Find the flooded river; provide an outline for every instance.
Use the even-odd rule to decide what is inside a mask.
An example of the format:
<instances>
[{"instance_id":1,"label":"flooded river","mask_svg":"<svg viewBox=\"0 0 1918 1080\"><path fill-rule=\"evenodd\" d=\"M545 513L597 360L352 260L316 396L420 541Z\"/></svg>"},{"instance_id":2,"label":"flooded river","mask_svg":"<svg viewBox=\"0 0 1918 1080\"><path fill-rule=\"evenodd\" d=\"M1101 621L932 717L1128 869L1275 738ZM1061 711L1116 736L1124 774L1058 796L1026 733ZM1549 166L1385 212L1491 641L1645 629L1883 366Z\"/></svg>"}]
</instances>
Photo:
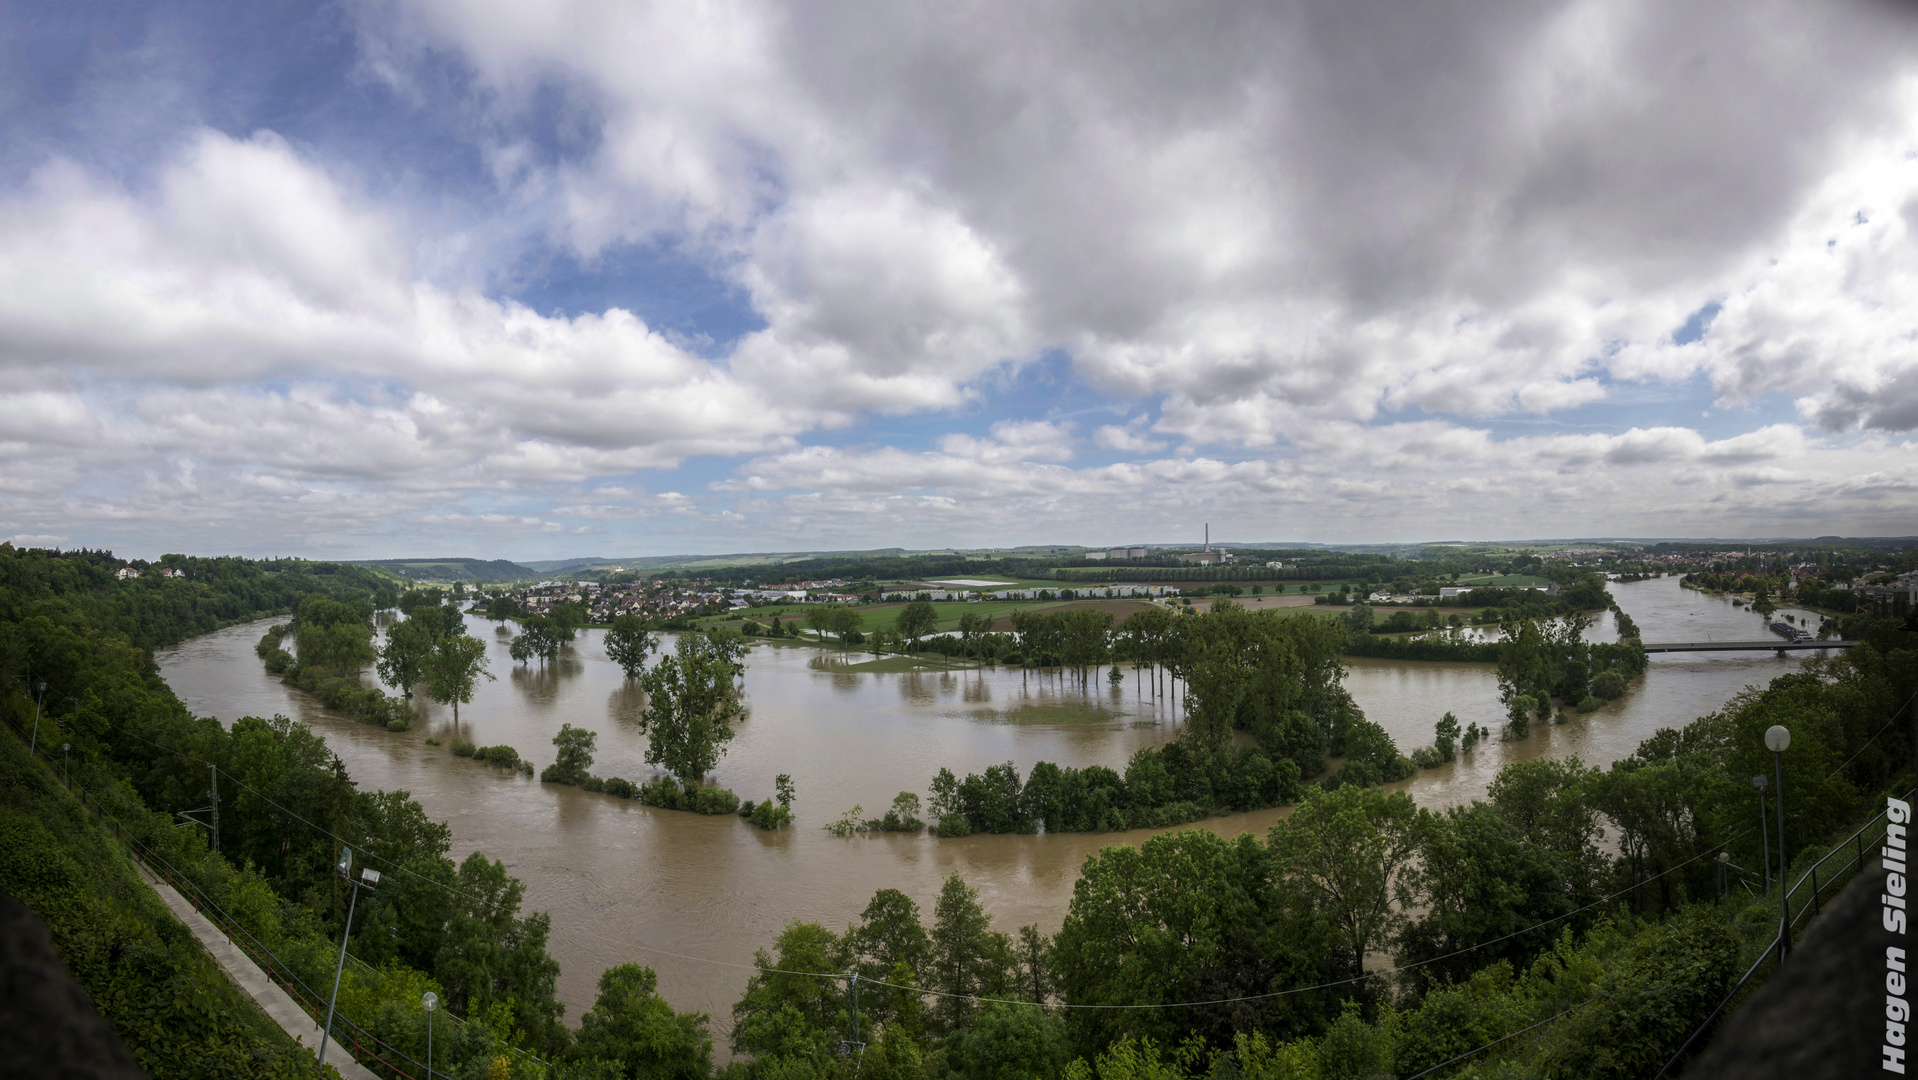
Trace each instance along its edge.
<instances>
[{"instance_id":1,"label":"flooded river","mask_svg":"<svg viewBox=\"0 0 1918 1080\"><path fill-rule=\"evenodd\" d=\"M598 974L609 965L636 960L656 968L662 993L678 1008L710 1012L722 1053L732 1004L743 990L752 956L791 920L815 920L842 931L880 887L900 888L929 910L946 875L957 872L978 889L999 930L1034 922L1050 933L1062 921L1080 863L1103 845L1140 842L1151 833L979 836L954 841L894 834L835 839L821 827L858 803L876 817L902 789L920 794L941 765L962 775L1010 759L1023 773L1038 761L1121 768L1136 748L1170 739L1177 729L1169 709L1136 692L1134 679L1086 695L1050 676L1001 669L875 674L839 671L812 647L760 644L750 653L745 685L752 710L715 774L743 798L765 799L782 771L796 782L798 828L769 834L738 819L669 811L537 781L450 755L452 713L433 705L410 732L394 734L330 713L265 673L253 651L263 623L230 628L159 652L166 681L194 712L222 719L286 714L322 732L361 787L407 789L433 817L451 823L455 858L477 849L503 861L527 886L527 909L553 913L552 953L562 964L560 995L573 1022L591 1002ZM1603 765L1629 753L1656 728L1681 725L1801 662L1765 653L1658 656L1627 698L1520 742L1485 744L1457 763L1421 773L1406 785L1421 805L1443 806L1478 798L1505 762L1535 756L1572 756ZM461 734L481 745L506 743L542 767L553 759L552 736L566 722L598 732L594 774L640 780L651 774L634 720L644 699L604 655L598 631L589 632L547 671L515 667L493 625L469 616L469 630L488 642L494 681L461 710ZM1503 717L1491 666L1349 659L1348 686L1358 703L1406 749L1431 742L1433 724L1443 712L1497 728ZM1680 589L1671 577L1611 587L1647 640L1764 639L1764 621L1719 599ZM1228 836L1266 830L1280 811L1215 818L1204 825Z\"/></svg>"}]
</instances>

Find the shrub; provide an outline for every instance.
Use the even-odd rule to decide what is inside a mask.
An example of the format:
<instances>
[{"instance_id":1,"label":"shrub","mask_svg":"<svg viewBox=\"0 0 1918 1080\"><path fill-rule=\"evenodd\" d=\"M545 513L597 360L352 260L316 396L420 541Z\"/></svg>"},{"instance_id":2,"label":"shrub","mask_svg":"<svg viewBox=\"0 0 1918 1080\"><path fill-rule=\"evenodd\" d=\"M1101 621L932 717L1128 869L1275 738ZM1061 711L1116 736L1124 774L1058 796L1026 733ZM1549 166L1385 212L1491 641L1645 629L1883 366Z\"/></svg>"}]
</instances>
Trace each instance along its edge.
<instances>
[{"instance_id":1,"label":"shrub","mask_svg":"<svg viewBox=\"0 0 1918 1080\"><path fill-rule=\"evenodd\" d=\"M856 804L839 819L823 827L835 837L846 838L869 829L869 825L859 817L863 812L863 807Z\"/></svg>"},{"instance_id":2,"label":"shrub","mask_svg":"<svg viewBox=\"0 0 1918 1080\"><path fill-rule=\"evenodd\" d=\"M567 723L553 739L553 743L558 749L556 761L540 773L540 782L578 785L583 786L591 777L589 771L596 745L596 733Z\"/></svg>"},{"instance_id":3,"label":"shrub","mask_svg":"<svg viewBox=\"0 0 1918 1080\"><path fill-rule=\"evenodd\" d=\"M454 756L471 757L475 754L476 748L474 744L459 737L455 736L451 749Z\"/></svg>"},{"instance_id":4,"label":"shrub","mask_svg":"<svg viewBox=\"0 0 1918 1080\"><path fill-rule=\"evenodd\" d=\"M518 770L525 764L515 749L506 745L479 747L471 753L475 759L497 766Z\"/></svg>"},{"instance_id":5,"label":"shrub","mask_svg":"<svg viewBox=\"0 0 1918 1080\"><path fill-rule=\"evenodd\" d=\"M894 799L892 805L883 817L865 822L866 827L877 831L896 832L920 832L926 828L925 822L917 816L921 808L920 798L916 793L902 791Z\"/></svg>"},{"instance_id":6,"label":"shrub","mask_svg":"<svg viewBox=\"0 0 1918 1080\"><path fill-rule=\"evenodd\" d=\"M793 816L789 808L769 800L757 804L749 820L757 827L768 830L776 830L792 823Z\"/></svg>"},{"instance_id":7,"label":"shrub","mask_svg":"<svg viewBox=\"0 0 1918 1080\"><path fill-rule=\"evenodd\" d=\"M436 737L429 737L424 740L426 745L433 746L437 746L441 745L441 740Z\"/></svg>"},{"instance_id":8,"label":"shrub","mask_svg":"<svg viewBox=\"0 0 1918 1080\"><path fill-rule=\"evenodd\" d=\"M1410 756L1414 765L1420 769L1427 769L1434 768L1444 763L1445 759L1439 751L1431 747L1421 747L1414 750Z\"/></svg>"},{"instance_id":9,"label":"shrub","mask_svg":"<svg viewBox=\"0 0 1918 1080\"><path fill-rule=\"evenodd\" d=\"M1576 704L1577 712L1586 713L1596 711L1606 703L1596 695L1588 696Z\"/></svg>"},{"instance_id":10,"label":"shrub","mask_svg":"<svg viewBox=\"0 0 1918 1080\"><path fill-rule=\"evenodd\" d=\"M680 809L680 790L677 782L672 776L663 776L641 786L637 796L644 804L669 809Z\"/></svg>"},{"instance_id":11,"label":"shrub","mask_svg":"<svg viewBox=\"0 0 1918 1080\"><path fill-rule=\"evenodd\" d=\"M605 793L625 799L634 799L639 793L639 787L624 779L617 777L609 777L603 783L603 789Z\"/></svg>"},{"instance_id":12,"label":"shrub","mask_svg":"<svg viewBox=\"0 0 1918 1080\"><path fill-rule=\"evenodd\" d=\"M395 718L386 721L386 730L393 732L402 732L408 730L410 726L403 718Z\"/></svg>"},{"instance_id":13,"label":"shrub","mask_svg":"<svg viewBox=\"0 0 1918 1080\"><path fill-rule=\"evenodd\" d=\"M1593 678L1590 685L1591 695L1602 700L1612 700L1623 696L1627 690L1627 679L1618 671L1605 671Z\"/></svg>"},{"instance_id":14,"label":"shrub","mask_svg":"<svg viewBox=\"0 0 1918 1080\"><path fill-rule=\"evenodd\" d=\"M285 673L294 663L294 657L285 650L280 648L275 648L265 656L265 668L270 674L280 675Z\"/></svg>"},{"instance_id":15,"label":"shrub","mask_svg":"<svg viewBox=\"0 0 1918 1080\"><path fill-rule=\"evenodd\" d=\"M973 826L969 819L963 814L946 814L939 819L933 833L940 838L954 838L968 836L973 832Z\"/></svg>"},{"instance_id":16,"label":"shrub","mask_svg":"<svg viewBox=\"0 0 1918 1080\"><path fill-rule=\"evenodd\" d=\"M715 786L703 786L694 792L691 809L696 813L708 815L730 814L736 811L741 800L730 790Z\"/></svg>"},{"instance_id":17,"label":"shrub","mask_svg":"<svg viewBox=\"0 0 1918 1080\"><path fill-rule=\"evenodd\" d=\"M601 793L605 792L605 781L601 778L589 775L581 780L578 786L583 790L591 792Z\"/></svg>"}]
</instances>

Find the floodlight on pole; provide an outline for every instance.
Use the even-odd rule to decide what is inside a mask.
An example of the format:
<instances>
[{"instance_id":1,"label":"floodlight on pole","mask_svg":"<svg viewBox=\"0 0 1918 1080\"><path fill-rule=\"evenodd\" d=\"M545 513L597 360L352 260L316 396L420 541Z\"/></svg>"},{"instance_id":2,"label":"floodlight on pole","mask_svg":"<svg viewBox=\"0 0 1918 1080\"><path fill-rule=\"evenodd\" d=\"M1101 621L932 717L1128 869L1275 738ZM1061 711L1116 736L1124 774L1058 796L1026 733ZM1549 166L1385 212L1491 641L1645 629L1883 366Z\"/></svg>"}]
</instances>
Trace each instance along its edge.
<instances>
[{"instance_id":1,"label":"floodlight on pole","mask_svg":"<svg viewBox=\"0 0 1918 1080\"><path fill-rule=\"evenodd\" d=\"M353 891L350 899L348 916L343 931L337 964L335 981L329 1003L326 1020L318 1053L318 1063L323 1066L336 1007L338 991L343 971L344 959L359 890L363 887L376 888L380 874L369 867L362 870L361 879L356 881L351 878L352 853L350 847L343 846L337 869L351 883Z\"/></svg>"},{"instance_id":2,"label":"floodlight on pole","mask_svg":"<svg viewBox=\"0 0 1918 1080\"><path fill-rule=\"evenodd\" d=\"M1758 794L1761 826L1761 852L1763 856L1763 884L1768 893L1771 886L1771 858L1769 849L1768 830L1764 793L1767 785L1767 779L1763 774L1753 776L1751 783Z\"/></svg>"}]
</instances>

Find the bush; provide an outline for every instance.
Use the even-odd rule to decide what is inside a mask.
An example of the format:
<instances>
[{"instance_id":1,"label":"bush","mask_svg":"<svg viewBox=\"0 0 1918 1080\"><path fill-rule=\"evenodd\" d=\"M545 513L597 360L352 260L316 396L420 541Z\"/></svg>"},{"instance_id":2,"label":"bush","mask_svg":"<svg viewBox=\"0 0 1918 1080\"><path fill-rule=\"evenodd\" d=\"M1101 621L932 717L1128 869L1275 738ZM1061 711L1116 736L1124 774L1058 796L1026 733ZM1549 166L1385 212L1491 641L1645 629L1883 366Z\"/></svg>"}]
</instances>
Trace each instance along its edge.
<instances>
[{"instance_id":1,"label":"bush","mask_svg":"<svg viewBox=\"0 0 1918 1080\"><path fill-rule=\"evenodd\" d=\"M597 733L565 723L552 742L558 749L556 761L540 773L541 782L583 786L592 778L588 770L592 763Z\"/></svg>"},{"instance_id":2,"label":"bush","mask_svg":"<svg viewBox=\"0 0 1918 1080\"><path fill-rule=\"evenodd\" d=\"M1410 756L1413 764L1420 769L1427 769L1434 768L1444 763L1445 759L1439 751L1431 747L1421 747L1414 750Z\"/></svg>"},{"instance_id":3,"label":"bush","mask_svg":"<svg viewBox=\"0 0 1918 1080\"><path fill-rule=\"evenodd\" d=\"M863 806L855 805L837 820L824 826L824 829L836 837L847 838L861 832L870 831L870 825L859 817L863 812Z\"/></svg>"},{"instance_id":4,"label":"bush","mask_svg":"<svg viewBox=\"0 0 1918 1080\"><path fill-rule=\"evenodd\" d=\"M601 793L605 792L605 780L589 775L582 779L578 786L583 790L591 792Z\"/></svg>"},{"instance_id":5,"label":"bush","mask_svg":"<svg viewBox=\"0 0 1918 1080\"><path fill-rule=\"evenodd\" d=\"M956 838L971 835L973 827L969 819L963 814L948 814L940 818L933 830L935 835L942 838Z\"/></svg>"},{"instance_id":6,"label":"bush","mask_svg":"<svg viewBox=\"0 0 1918 1080\"><path fill-rule=\"evenodd\" d=\"M394 718L387 721L386 726L387 730L393 732L402 732L408 730L410 726L407 721L401 718Z\"/></svg>"},{"instance_id":7,"label":"bush","mask_svg":"<svg viewBox=\"0 0 1918 1080\"><path fill-rule=\"evenodd\" d=\"M691 808L696 813L708 815L730 814L737 810L740 801L734 793L727 789L715 786L703 786L695 791Z\"/></svg>"},{"instance_id":8,"label":"bush","mask_svg":"<svg viewBox=\"0 0 1918 1080\"><path fill-rule=\"evenodd\" d=\"M674 777L667 775L633 788L634 794L626 797L636 797L644 804L665 809L687 811L709 815L731 814L735 812L750 813L750 809L742 812L739 798L731 790L716 786L682 787ZM612 781L607 781L605 790L613 792Z\"/></svg>"},{"instance_id":9,"label":"bush","mask_svg":"<svg viewBox=\"0 0 1918 1080\"><path fill-rule=\"evenodd\" d=\"M294 659L292 655L282 648L275 648L265 656L265 668L270 674L282 675L293 665Z\"/></svg>"},{"instance_id":10,"label":"bush","mask_svg":"<svg viewBox=\"0 0 1918 1080\"><path fill-rule=\"evenodd\" d=\"M663 776L641 786L638 791L638 797L644 804L669 809L680 809L680 789L676 780L670 776Z\"/></svg>"},{"instance_id":11,"label":"bush","mask_svg":"<svg viewBox=\"0 0 1918 1080\"><path fill-rule=\"evenodd\" d=\"M1594 712L1606 703L1597 696L1593 695L1586 697L1577 703L1576 710L1582 713Z\"/></svg>"},{"instance_id":12,"label":"bush","mask_svg":"<svg viewBox=\"0 0 1918 1080\"><path fill-rule=\"evenodd\" d=\"M891 807L883 817L866 821L865 827L875 831L896 832L920 832L926 828L925 822L917 816L921 808L921 802L918 794L902 791L894 799Z\"/></svg>"},{"instance_id":13,"label":"bush","mask_svg":"<svg viewBox=\"0 0 1918 1080\"><path fill-rule=\"evenodd\" d=\"M776 830L792 823L793 816L789 808L769 800L757 804L749 820L757 827L767 830Z\"/></svg>"},{"instance_id":14,"label":"bush","mask_svg":"<svg viewBox=\"0 0 1918 1080\"><path fill-rule=\"evenodd\" d=\"M478 760L497 766L518 770L525 764L515 749L505 745L476 748L471 756Z\"/></svg>"},{"instance_id":15,"label":"bush","mask_svg":"<svg viewBox=\"0 0 1918 1080\"><path fill-rule=\"evenodd\" d=\"M1602 700L1611 700L1621 697L1626 693L1628 686L1625 676L1616 671L1605 671L1594 677L1590 685L1591 695Z\"/></svg>"},{"instance_id":16,"label":"bush","mask_svg":"<svg viewBox=\"0 0 1918 1080\"><path fill-rule=\"evenodd\" d=\"M603 789L605 793L625 799L632 799L638 796L640 790L637 785L618 777L609 777L603 783Z\"/></svg>"},{"instance_id":17,"label":"bush","mask_svg":"<svg viewBox=\"0 0 1918 1080\"><path fill-rule=\"evenodd\" d=\"M455 736L451 749L454 756L467 757L473 757L477 749L474 744L459 737Z\"/></svg>"}]
</instances>

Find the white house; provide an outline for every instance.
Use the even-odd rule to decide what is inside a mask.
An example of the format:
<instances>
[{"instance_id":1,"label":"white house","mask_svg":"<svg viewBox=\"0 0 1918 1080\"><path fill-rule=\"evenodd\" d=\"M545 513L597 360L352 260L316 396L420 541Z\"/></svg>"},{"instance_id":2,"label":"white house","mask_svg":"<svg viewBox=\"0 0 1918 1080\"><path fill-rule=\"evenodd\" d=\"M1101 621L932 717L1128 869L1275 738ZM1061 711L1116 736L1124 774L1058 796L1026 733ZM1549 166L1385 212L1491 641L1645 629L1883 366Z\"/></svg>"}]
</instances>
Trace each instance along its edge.
<instances>
[{"instance_id":1,"label":"white house","mask_svg":"<svg viewBox=\"0 0 1918 1080\"><path fill-rule=\"evenodd\" d=\"M140 571L130 567L124 567L115 572L115 577L120 580L125 580L140 577Z\"/></svg>"}]
</instances>

